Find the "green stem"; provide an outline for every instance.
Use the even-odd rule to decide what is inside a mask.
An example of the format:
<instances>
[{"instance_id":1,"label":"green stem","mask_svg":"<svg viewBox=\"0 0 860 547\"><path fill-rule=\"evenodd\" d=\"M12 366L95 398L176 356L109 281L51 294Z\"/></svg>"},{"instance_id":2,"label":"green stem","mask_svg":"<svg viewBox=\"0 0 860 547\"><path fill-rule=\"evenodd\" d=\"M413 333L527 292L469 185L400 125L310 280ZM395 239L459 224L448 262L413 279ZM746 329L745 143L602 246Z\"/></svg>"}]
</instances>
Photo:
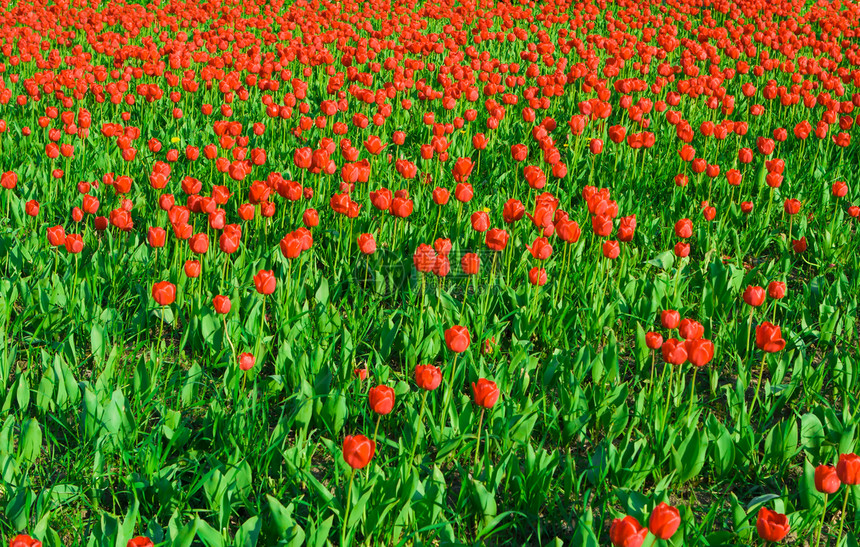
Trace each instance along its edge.
<instances>
[{"instance_id":1,"label":"green stem","mask_svg":"<svg viewBox=\"0 0 860 547\"><path fill-rule=\"evenodd\" d=\"M425 390L422 401L418 417L418 427L416 431L412 449L410 455L410 466L414 461L414 455L417 447L419 434L423 426L423 414L425 409L426 401L429 391Z\"/></svg>"},{"instance_id":2,"label":"green stem","mask_svg":"<svg viewBox=\"0 0 860 547\"><path fill-rule=\"evenodd\" d=\"M815 543L815 547L818 547L820 540L822 530L826 515L827 503L828 494L826 492L824 495L824 504L822 510L822 515L817 530Z\"/></svg>"},{"instance_id":3,"label":"green stem","mask_svg":"<svg viewBox=\"0 0 860 547\"><path fill-rule=\"evenodd\" d=\"M350 478L345 505L345 512L344 519L342 523L341 540L341 545L346 547L346 530L347 526L350 507L351 493L354 477L356 473L356 469L353 469Z\"/></svg>"},{"instance_id":4,"label":"green stem","mask_svg":"<svg viewBox=\"0 0 860 547\"><path fill-rule=\"evenodd\" d=\"M478 432L476 437L475 460L475 464L476 476L478 472L478 467L480 443L480 439L482 430L482 426L485 409L483 407L479 419Z\"/></svg>"},{"instance_id":5,"label":"green stem","mask_svg":"<svg viewBox=\"0 0 860 547\"><path fill-rule=\"evenodd\" d=\"M439 422L440 432L444 431L448 406L453 395L453 383L457 361L459 354L455 353L454 360L451 366L451 371L449 375L448 389L445 397L443 400L443 406Z\"/></svg>"},{"instance_id":6,"label":"green stem","mask_svg":"<svg viewBox=\"0 0 860 547\"><path fill-rule=\"evenodd\" d=\"M842 535L846 513L847 504L850 490L851 486L846 484L845 487L845 492L844 499L841 512L839 531L837 537L836 546L839 546Z\"/></svg>"}]
</instances>

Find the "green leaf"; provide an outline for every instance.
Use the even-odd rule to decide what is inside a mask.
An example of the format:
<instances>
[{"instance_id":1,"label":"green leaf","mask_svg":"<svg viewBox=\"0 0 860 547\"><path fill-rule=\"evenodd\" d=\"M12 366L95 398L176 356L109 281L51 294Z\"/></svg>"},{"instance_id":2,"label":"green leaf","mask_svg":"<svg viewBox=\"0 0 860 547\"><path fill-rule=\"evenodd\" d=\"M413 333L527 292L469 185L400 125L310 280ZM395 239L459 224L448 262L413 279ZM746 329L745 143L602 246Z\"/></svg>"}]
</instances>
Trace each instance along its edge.
<instances>
[{"instance_id":1,"label":"green leaf","mask_svg":"<svg viewBox=\"0 0 860 547\"><path fill-rule=\"evenodd\" d=\"M39 422L36 418L32 418L22 423L19 445L19 452L18 463L27 466L32 465L40 455L43 435Z\"/></svg>"}]
</instances>

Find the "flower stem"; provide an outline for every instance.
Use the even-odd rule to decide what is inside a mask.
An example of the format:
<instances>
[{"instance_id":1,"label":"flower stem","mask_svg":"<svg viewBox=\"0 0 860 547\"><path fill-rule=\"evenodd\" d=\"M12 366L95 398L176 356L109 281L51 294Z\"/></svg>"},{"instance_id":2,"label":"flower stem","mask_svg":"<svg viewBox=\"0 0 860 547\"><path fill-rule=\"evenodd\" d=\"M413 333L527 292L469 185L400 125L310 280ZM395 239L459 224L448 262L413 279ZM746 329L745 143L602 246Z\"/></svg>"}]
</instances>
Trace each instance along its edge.
<instances>
[{"instance_id":1,"label":"flower stem","mask_svg":"<svg viewBox=\"0 0 860 547\"><path fill-rule=\"evenodd\" d=\"M480 440L482 429L484 413L484 408L482 408L481 413L479 418L478 431L476 439L475 457L475 461L476 475L478 470L478 461L480 445Z\"/></svg>"},{"instance_id":2,"label":"flower stem","mask_svg":"<svg viewBox=\"0 0 860 547\"><path fill-rule=\"evenodd\" d=\"M341 546L346 546L346 531L350 508L351 494L352 484L357 470L353 469L351 474L345 503L345 511L344 520L342 521L341 542Z\"/></svg>"},{"instance_id":3,"label":"flower stem","mask_svg":"<svg viewBox=\"0 0 860 547\"><path fill-rule=\"evenodd\" d=\"M837 546L839 546L843 530L849 493L850 489L850 485L845 484L845 492L843 504L841 512L839 531L837 535L837 540L835 544Z\"/></svg>"},{"instance_id":4,"label":"flower stem","mask_svg":"<svg viewBox=\"0 0 860 547\"><path fill-rule=\"evenodd\" d=\"M828 495L826 492L824 495L824 504L822 510L822 516L817 530L815 543L815 547L818 547L824 522L826 516L827 502Z\"/></svg>"}]
</instances>

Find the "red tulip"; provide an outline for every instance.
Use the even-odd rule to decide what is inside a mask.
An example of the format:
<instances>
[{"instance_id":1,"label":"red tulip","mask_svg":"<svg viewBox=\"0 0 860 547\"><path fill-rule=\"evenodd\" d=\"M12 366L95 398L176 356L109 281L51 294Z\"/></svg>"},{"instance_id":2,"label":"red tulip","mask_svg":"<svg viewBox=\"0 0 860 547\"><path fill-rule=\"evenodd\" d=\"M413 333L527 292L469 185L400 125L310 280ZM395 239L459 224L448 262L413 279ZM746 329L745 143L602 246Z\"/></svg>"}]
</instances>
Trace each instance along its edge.
<instances>
[{"instance_id":1,"label":"red tulip","mask_svg":"<svg viewBox=\"0 0 860 547\"><path fill-rule=\"evenodd\" d=\"M762 287L749 285L743 292L743 301L750 306L755 307L761 306L764 302L766 294L764 289Z\"/></svg>"},{"instance_id":2,"label":"red tulip","mask_svg":"<svg viewBox=\"0 0 860 547\"><path fill-rule=\"evenodd\" d=\"M445 331L444 335L447 348L454 353L462 353L466 351L470 344L470 333L466 327L455 325Z\"/></svg>"},{"instance_id":3,"label":"red tulip","mask_svg":"<svg viewBox=\"0 0 860 547\"><path fill-rule=\"evenodd\" d=\"M680 514L677 508L669 505L662 501L652 512L649 521L649 531L655 536L660 539L667 540L673 536L681 524Z\"/></svg>"},{"instance_id":4,"label":"red tulip","mask_svg":"<svg viewBox=\"0 0 860 547\"><path fill-rule=\"evenodd\" d=\"M676 236L682 239L686 239L692 237L693 226L691 219L685 218L676 222L674 229Z\"/></svg>"},{"instance_id":5,"label":"red tulip","mask_svg":"<svg viewBox=\"0 0 860 547\"><path fill-rule=\"evenodd\" d=\"M359 236L357 241L359 249L363 254L368 255L374 254L376 252L377 246L376 242L372 234L364 233Z\"/></svg>"},{"instance_id":6,"label":"red tulip","mask_svg":"<svg viewBox=\"0 0 860 547\"><path fill-rule=\"evenodd\" d=\"M215 309L216 313L224 315L230 312L231 306L231 302L228 296L221 295L216 295L213 299L213 308Z\"/></svg>"},{"instance_id":7,"label":"red tulip","mask_svg":"<svg viewBox=\"0 0 860 547\"><path fill-rule=\"evenodd\" d=\"M440 206L445 205L449 201L450 195L449 191L446 188L438 187L433 190L432 196L435 203Z\"/></svg>"},{"instance_id":8,"label":"red tulip","mask_svg":"<svg viewBox=\"0 0 860 547\"><path fill-rule=\"evenodd\" d=\"M828 494L832 494L839 490L842 483L838 475L837 469L831 465L820 465L815 468L814 479L815 487L818 492Z\"/></svg>"},{"instance_id":9,"label":"red tulip","mask_svg":"<svg viewBox=\"0 0 860 547\"><path fill-rule=\"evenodd\" d=\"M609 259L613 259L617 258L620 254L620 246L618 241L610 240L606 240L602 245L602 252L605 257Z\"/></svg>"},{"instance_id":10,"label":"red tulip","mask_svg":"<svg viewBox=\"0 0 860 547\"><path fill-rule=\"evenodd\" d=\"M463 271L466 275L477 275L480 270L480 259L478 255L474 253L468 253L462 256L461 263L461 267Z\"/></svg>"},{"instance_id":11,"label":"red tulip","mask_svg":"<svg viewBox=\"0 0 860 547\"><path fill-rule=\"evenodd\" d=\"M345 436L343 446L343 458L349 466L356 470L361 469L368 465L375 453L375 442L362 435Z\"/></svg>"},{"instance_id":12,"label":"red tulip","mask_svg":"<svg viewBox=\"0 0 860 547\"><path fill-rule=\"evenodd\" d=\"M848 189L847 184L843 181L837 181L833 183L831 190L832 195L838 198L843 197L847 195Z\"/></svg>"},{"instance_id":13,"label":"red tulip","mask_svg":"<svg viewBox=\"0 0 860 547\"><path fill-rule=\"evenodd\" d=\"M31 200L25 203L25 211L28 216L35 217L37 216L39 212L40 206L39 202L35 200Z\"/></svg>"},{"instance_id":14,"label":"red tulip","mask_svg":"<svg viewBox=\"0 0 860 547\"><path fill-rule=\"evenodd\" d=\"M655 350L660 349L663 343L663 338L661 334L654 332L647 332L645 336L646 344L649 349Z\"/></svg>"},{"instance_id":15,"label":"red tulip","mask_svg":"<svg viewBox=\"0 0 860 547\"><path fill-rule=\"evenodd\" d=\"M679 311L673 310L665 310L661 312L661 323L664 328L671 330L678 328L681 319Z\"/></svg>"},{"instance_id":16,"label":"red tulip","mask_svg":"<svg viewBox=\"0 0 860 547\"><path fill-rule=\"evenodd\" d=\"M138 536L128 541L126 547L154 547L154 544L152 540L144 536Z\"/></svg>"},{"instance_id":17,"label":"red tulip","mask_svg":"<svg viewBox=\"0 0 860 547\"><path fill-rule=\"evenodd\" d=\"M9 547L42 547L42 542L35 539L27 535L23 534L19 534L10 540Z\"/></svg>"},{"instance_id":18,"label":"red tulip","mask_svg":"<svg viewBox=\"0 0 860 547\"><path fill-rule=\"evenodd\" d=\"M419 272L429 272L433 270L433 267L437 258L436 253L433 248L426 244L420 244L413 255L413 261L416 268Z\"/></svg>"},{"instance_id":19,"label":"red tulip","mask_svg":"<svg viewBox=\"0 0 860 547\"><path fill-rule=\"evenodd\" d=\"M474 192L471 184L462 182L456 185L454 195L457 200L463 203L468 203L473 198Z\"/></svg>"},{"instance_id":20,"label":"red tulip","mask_svg":"<svg viewBox=\"0 0 860 547\"><path fill-rule=\"evenodd\" d=\"M798 239L792 241L792 247L795 253L804 253L807 249L807 241L805 236Z\"/></svg>"},{"instance_id":21,"label":"red tulip","mask_svg":"<svg viewBox=\"0 0 860 547\"><path fill-rule=\"evenodd\" d=\"M264 295L269 295L275 292L276 286L276 279L272 270L265 270L261 269L253 278L257 292Z\"/></svg>"},{"instance_id":22,"label":"red tulip","mask_svg":"<svg viewBox=\"0 0 860 547\"><path fill-rule=\"evenodd\" d=\"M505 249L509 239L508 233L502 229L493 228L486 232L485 243L488 248L494 251L501 251Z\"/></svg>"},{"instance_id":23,"label":"red tulip","mask_svg":"<svg viewBox=\"0 0 860 547\"><path fill-rule=\"evenodd\" d=\"M415 379L416 383L420 388L431 392L440 386L442 379L442 374L439 368L429 364L427 365L416 365L415 370Z\"/></svg>"},{"instance_id":24,"label":"red tulip","mask_svg":"<svg viewBox=\"0 0 860 547\"><path fill-rule=\"evenodd\" d=\"M699 322L689 318L681 320L678 327L679 335L686 340L693 340L702 338L704 335L704 326Z\"/></svg>"},{"instance_id":25,"label":"red tulip","mask_svg":"<svg viewBox=\"0 0 860 547\"><path fill-rule=\"evenodd\" d=\"M369 405L372 411L380 415L387 415L392 411L395 401L395 393L393 388L384 385L380 385L372 388L368 391Z\"/></svg>"},{"instance_id":26,"label":"red tulip","mask_svg":"<svg viewBox=\"0 0 860 547\"><path fill-rule=\"evenodd\" d=\"M169 306L175 301L176 295L176 287L168 281L162 281L154 284L152 288L152 298L161 306Z\"/></svg>"},{"instance_id":27,"label":"red tulip","mask_svg":"<svg viewBox=\"0 0 860 547\"><path fill-rule=\"evenodd\" d=\"M641 526L634 517L628 515L621 519L615 518L611 525L609 533L611 542L614 547L640 547L643 543L648 533L648 529Z\"/></svg>"},{"instance_id":28,"label":"red tulip","mask_svg":"<svg viewBox=\"0 0 860 547\"><path fill-rule=\"evenodd\" d=\"M476 404L484 408L489 409L493 407L498 400L500 393L497 384L490 380L484 378L480 378L477 383L472 383L473 396Z\"/></svg>"},{"instance_id":29,"label":"red tulip","mask_svg":"<svg viewBox=\"0 0 860 547\"><path fill-rule=\"evenodd\" d=\"M781 299L785 297L787 289L785 282L775 281L771 281L768 286L767 292L769 297L773 299Z\"/></svg>"},{"instance_id":30,"label":"red tulip","mask_svg":"<svg viewBox=\"0 0 860 547\"><path fill-rule=\"evenodd\" d=\"M58 226L47 228L47 236L49 243L53 246L58 247L64 245L66 236L65 232L62 226Z\"/></svg>"},{"instance_id":31,"label":"red tulip","mask_svg":"<svg viewBox=\"0 0 860 547\"><path fill-rule=\"evenodd\" d=\"M712 341L704 339L688 339L685 343L685 348L687 352L689 362L696 367L702 367L709 363L713 358L714 354L714 346Z\"/></svg>"},{"instance_id":32,"label":"red tulip","mask_svg":"<svg viewBox=\"0 0 860 547\"><path fill-rule=\"evenodd\" d=\"M531 246L526 246L534 258L541 260L545 260L551 256L553 250L547 239L543 237L537 237Z\"/></svg>"},{"instance_id":33,"label":"red tulip","mask_svg":"<svg viewBox=\"0 0 860 547\"><path fill-rule=\"evenodd\" d=\"M525 209L523 204L518 200L514 199L510 199L503 205L503 219L505 223L510 224L519 220L525 215Z\"/></svg>"},{"instance_id":34,"label":"red tulip","mask_svg":"<svg viewBox=\"0 0 860 547\"><path fill-rule=\"evenodd\" d=\"M470 158L459 158L455 163L453 167L452 172L455 181L459 183L465 182L470 176L474 166Z\"/></svg>"},{"instance_id":35,"label":"red tulip","mask_svg":"<svg viewBox=\"0 0 860 547\"><path fill-rule=\"evenodd\" d=\"M775 353L780 351L785 348L786 342L782 337L780 327L776 326L769 322L765 322L756 326L756 344L758 348L768 353Z\"/></svg>"},{"instance_id":36,"label":"red tulip","mask_svg":"<svg viewBox=\"0 0 860 547\"><path fill-rule=\"evenodd\" d=\"M201 269L201 263L197 260L187 260L184 264L184 272L187 277L191 278L195 278L199 277Z\"/></svg>"},{"instance_id":37,"label":"red tulip","mask_svg":"<svg viewBox=\"0 0 860 547\"><path fill-rule=\"evenodd\" d=\"M675 365L680 365L687 361L687 354L685 342L672 338L664 341L664 342L661 348L663 359L668 363Z\"/></svg>"},{"instance_id":38,"label":"red tulip","mask_svg":"<svg viewBox=\"0 0 860 547\"><path fill-rule=\"evenodd\" d=\"M836 472L838 477L841 482L847 485L855 485L860 484L860 456L853 453L846 454L840 454L839 460L836 467Z\"/></svg>"},{"instance_id":39,"label":"red tulip","mask_svg":"<svg viewBox=\"0 0 860 547\"><path fill-rule=\"evenodd\" d=\"M241 353L238 357L238 361L239 367L242 371L246 371L250 370L254 367L255 361L254 356L250 353L244 352L246 353Z\"/></svg>"},{"instance_id":40,"label":"red tulip","mask_svg":"<svg viewBox=\"0 0 860 547\"><path fill-rule=\"evenodd\" d=\"M777 542L781 540L788 534L790 527L786 515L774 512L763 506L758 513L756 526L758 534L762 539L772 542Z\"/></svg>"},{"instance_id":41,"label":"red tulip","mask_svg":"<svg viewBox=\"0 0 860 547\"><path fill-rule=\"evenodd\" d=\"M64 245L68 253L72 254L76 254L80 253L83 249L83 242L82 237L78 234L68 234L64 241Z\"/></svg>"}]
</instances>

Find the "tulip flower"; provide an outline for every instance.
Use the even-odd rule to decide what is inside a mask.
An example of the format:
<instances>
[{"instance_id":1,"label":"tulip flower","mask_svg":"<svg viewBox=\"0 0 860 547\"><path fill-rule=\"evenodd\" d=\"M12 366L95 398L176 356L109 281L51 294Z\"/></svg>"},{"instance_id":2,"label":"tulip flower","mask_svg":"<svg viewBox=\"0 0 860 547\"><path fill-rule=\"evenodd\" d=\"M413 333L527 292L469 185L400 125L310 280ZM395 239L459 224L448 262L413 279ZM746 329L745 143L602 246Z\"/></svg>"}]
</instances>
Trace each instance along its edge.
<instances>
[{"instance_id":1,"label":"tulip flower","mask_svg":"<svg viewBox=\"0 0 860 547\"><path fill-rule=\"evenodd\" d=\"M25 534L19 534L11 539L9 543L9 547L42 547L42 542L35 539Z\"/></svg>"},{"instance_id":2,"label":"tulip flower","mask_svg":"<svg viewBox=\"0 0 860 547\"><path fill-rule=\"evenodd\" d=\"M756 528L759 536L766 541L777 542L781 540L788 534L790 527L786 515L777 513L763 506L757 514Z\"/></svg>"},{"instance_id":3,"label":"tulip flower","mask_svg":"<svg viewBox=\"0 0 860 547\"><path fill-rule=\"evenodd\" d=\"M652 512L649 519L648 528L651 533L659 539L668 540L675 534L681 523L681 518L678 509L663 502L661 502Z\"/></svg>"},{"instance_id":4,"label":"tulip flower","mask_svg":"<svg viewBox=\"0 0 860 547\"><path fill-rule=\"evenodd\" d=\"M133 538L128 541L126 547L154 547L153 541L147 537L143 536L140 536Z\"/></svg>"},{"instance_id":5,"label":"tulip flower","mask_svg":"<svg viewBox=\"0 0 860 547\"><path fill-rule=\"evenodd\" d=\"M614 547L641 547L649 532L648 528L642 527L634 517L628 515L621 519L615 518L610 527L609 535L610 540Z\"/></svg>"}]
</instances>

